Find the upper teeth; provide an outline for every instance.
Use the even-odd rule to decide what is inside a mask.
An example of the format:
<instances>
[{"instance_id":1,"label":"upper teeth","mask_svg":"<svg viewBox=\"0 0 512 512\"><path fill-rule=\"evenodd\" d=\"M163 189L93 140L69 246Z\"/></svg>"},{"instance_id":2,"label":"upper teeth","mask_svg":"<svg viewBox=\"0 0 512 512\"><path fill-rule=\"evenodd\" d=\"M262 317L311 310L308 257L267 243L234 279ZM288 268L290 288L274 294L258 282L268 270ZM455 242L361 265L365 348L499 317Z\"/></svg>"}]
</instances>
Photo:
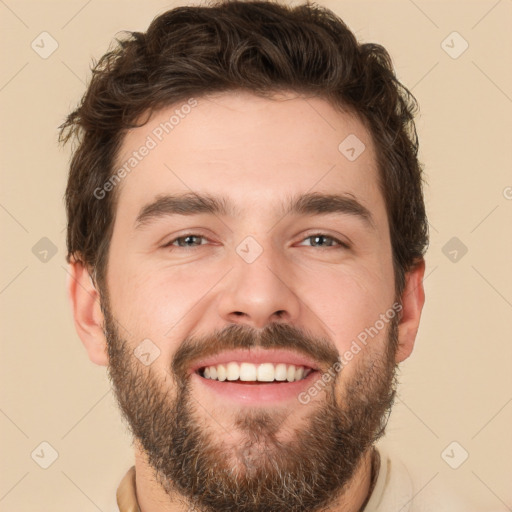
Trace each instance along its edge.
<instances>
[{"instance_id":1,"label":"upper teeth","mask_svg":"<svg viewBox=\"0 0 512 512\"><path fill-rule=\"evenodd\" d=\"M230 363L206 367L204 368L203 377L215 380L224 381L226 380L231 381L239 380L244 381L259 381L263 382L282 381L286 381L291 382L300 380L308 375L313 370L301 366L289 365L281 363L275 365L272 363L263 363L258 365L246 362L239 363L235 362L228 362Z\"/></svg>"}]
</instances>

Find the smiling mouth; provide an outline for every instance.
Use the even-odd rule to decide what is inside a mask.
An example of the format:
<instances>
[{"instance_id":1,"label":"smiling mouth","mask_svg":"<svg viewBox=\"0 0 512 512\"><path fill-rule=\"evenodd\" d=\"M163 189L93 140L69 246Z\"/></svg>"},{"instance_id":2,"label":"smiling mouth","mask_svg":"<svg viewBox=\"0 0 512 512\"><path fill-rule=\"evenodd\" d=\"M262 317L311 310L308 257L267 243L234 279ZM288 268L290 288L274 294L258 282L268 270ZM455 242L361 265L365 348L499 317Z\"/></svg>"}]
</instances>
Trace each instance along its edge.
<instances>
[{"instance_id":1,"label":"smiling mouth","mask_svg":"<svg viewBox=\"0 0 512 512\"><path fill-rule=\"evenodd\" d=\"M303 380L311 373L316 371L309 367L283 363L267 363L255 364L247 362L238 363L233 361L228 363L201 367L195 372L203 378L221 382L234 382L242 384L265 384L295 382Z\"/></svg>"}]
</instances>

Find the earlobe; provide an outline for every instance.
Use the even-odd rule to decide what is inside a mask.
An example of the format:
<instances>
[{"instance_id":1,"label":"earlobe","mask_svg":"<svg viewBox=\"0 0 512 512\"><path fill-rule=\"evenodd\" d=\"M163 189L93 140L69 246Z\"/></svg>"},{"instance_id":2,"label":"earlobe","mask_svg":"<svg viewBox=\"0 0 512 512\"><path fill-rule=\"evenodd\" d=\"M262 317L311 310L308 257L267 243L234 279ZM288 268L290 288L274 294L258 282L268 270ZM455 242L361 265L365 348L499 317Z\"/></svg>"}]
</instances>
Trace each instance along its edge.
<instances>
[{"instance_id":1,"label":"earlobe","mask_svg":"<svg viewBox=\"0 0 512 512\"><path fill-rule=\"evenodd\" d=\"M67 290L68 298L71 304L75 328L87 351L90 360L96 364L104 366L108 366L107 344L103 329L104 318L100 305L100 295L95 286L88 270L81 262L72 260L69 265L68 269L67 284Z\"/></svg>"},{"instance_id":2,"label":"earlobe","mask_svg":"<svg viewBox=\"0 0 512 512\"><path fill-rule=\"evenodd\" d=\"M401 317L399 325L399 344L396 355L396 363L401 362L411 355L419 326L421 314L425 300L423 281L425 269L425 262L422 258L411 270L407 272L405 277L406 281L402 296L402 308Z\"/></svg>"}]
</instances>

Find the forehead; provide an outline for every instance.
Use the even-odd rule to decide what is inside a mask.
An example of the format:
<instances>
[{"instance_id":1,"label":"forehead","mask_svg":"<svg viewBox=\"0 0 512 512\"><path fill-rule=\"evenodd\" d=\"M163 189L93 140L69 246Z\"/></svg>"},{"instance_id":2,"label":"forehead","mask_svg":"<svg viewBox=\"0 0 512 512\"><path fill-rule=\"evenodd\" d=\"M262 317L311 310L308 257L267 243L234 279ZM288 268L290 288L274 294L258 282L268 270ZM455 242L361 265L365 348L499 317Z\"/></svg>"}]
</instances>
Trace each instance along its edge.
<instances>
[{"instance_id":1,"label":"forehead","mask_svg":"<svg viewBox=\"0 0 512 512\"><path fill-rule=\"evenodd\" d=\"M260 217L282 213L283 197L308 192L347 193L356 198L369 209L385 211L379 188L374 146L369 133L357 117L335 108L327 101L319 98L306 98L293 93L280 93L271 99L258 97L246 92L227 92L220 94L188 99L154 113L147 124L129 131L123 141L116 163L116 169L125 169L124 177L118 185L118 211L133 221L137 218L140 208L164 193L191 192L230 197L238 216L258 208Z\"/></svg>"}]
</instances>

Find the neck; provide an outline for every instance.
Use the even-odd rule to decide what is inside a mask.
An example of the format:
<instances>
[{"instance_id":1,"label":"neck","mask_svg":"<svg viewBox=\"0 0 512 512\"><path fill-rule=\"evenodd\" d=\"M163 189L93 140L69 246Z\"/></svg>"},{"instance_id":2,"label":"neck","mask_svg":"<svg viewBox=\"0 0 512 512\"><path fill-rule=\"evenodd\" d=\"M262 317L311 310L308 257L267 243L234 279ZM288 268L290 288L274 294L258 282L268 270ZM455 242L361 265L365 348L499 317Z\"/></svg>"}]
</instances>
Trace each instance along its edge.
<instances>
[{"instance_id":1,"label":"neck","mask_svg":"<svg viewBox=\"0 0 512 512\"><path fill-rule=\"evenodd\" d=\"M136 494L141 512L187 512L191 511L190 504L186 499L179 495L169 496L155 479L154 472L148 461L145 453L137 442L135 443ZM322 509L326 512L362 512L372 490L372 464L374 448L370 448L361 459L355 472L341 496L326 509Z\"/></svg>"}]
</instances>

